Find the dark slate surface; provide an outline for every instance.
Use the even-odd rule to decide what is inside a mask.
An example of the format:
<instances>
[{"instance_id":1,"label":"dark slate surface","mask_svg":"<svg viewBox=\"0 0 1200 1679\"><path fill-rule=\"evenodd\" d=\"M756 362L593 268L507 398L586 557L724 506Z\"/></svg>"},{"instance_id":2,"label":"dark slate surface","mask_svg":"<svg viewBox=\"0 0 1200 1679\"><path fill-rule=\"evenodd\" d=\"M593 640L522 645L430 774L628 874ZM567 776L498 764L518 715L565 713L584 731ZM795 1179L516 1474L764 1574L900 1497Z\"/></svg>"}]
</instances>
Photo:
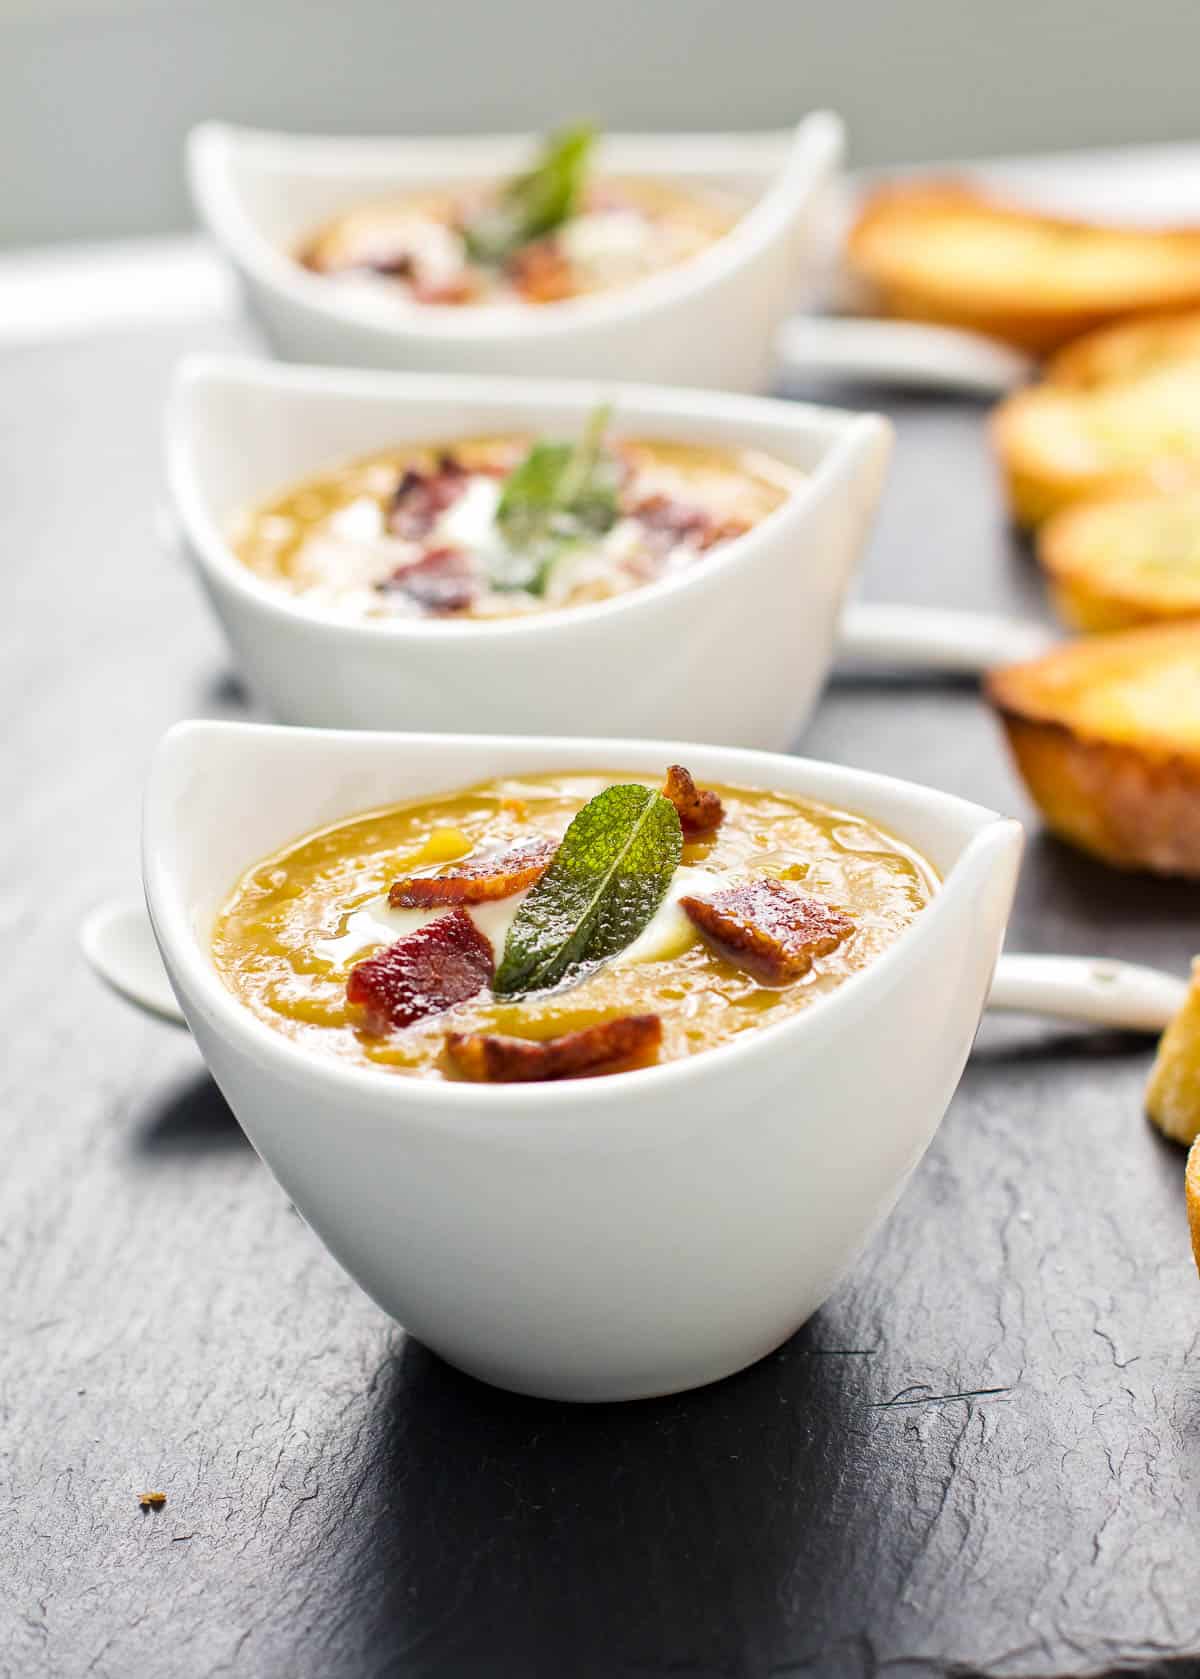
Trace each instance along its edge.
<instances>
[{"instance_id":1,"label":"dark slate surface","mask_svg":"<svg viewBox=\"0 0 1200 1679\"><path fill-rule=\"evenodd\" d=\"M2 615L5 740L0 906L5 944L0 1259L0 1668L4 1674L476 1679L765 1679L769 1675L1186 1673L1200 1647L1200 1381L1196 1378L1200 1292L1188 1252L1178 1154L1149 1131L1139 1107L1150 1052L1145 1042L1021 1021L989 1023L943 1130L895 1215L833 1301L777 1356L708 1392L625 1408L571 1409L509 1398L458 1376L385 1321L338 1272L255 1159L184 1036L138 1017L99 989L75 955L76 924L95 901L135 887L139 791L152 743L177 716L242 711L223 650L189 582L157 545L158 413L170 364L182 348L222 336L200 325L6 354L0 384L0 501L8 608ZM897 470L867 574L874 596L1041 610L1028 558L1006 533L975 407L915 402L892 406L902 428ZM834 688L805 744L811 751L922 778L1007 810L1026 813L990 721L969 687L879 682ZM1121 878L1034 838L1012 933L1015 948L1118 952L1181 968L1199 940L1195 890ZM169 1495L161 1515L141 1516L135 1495L153 1486Z\"/></svg>"}]
</instances>

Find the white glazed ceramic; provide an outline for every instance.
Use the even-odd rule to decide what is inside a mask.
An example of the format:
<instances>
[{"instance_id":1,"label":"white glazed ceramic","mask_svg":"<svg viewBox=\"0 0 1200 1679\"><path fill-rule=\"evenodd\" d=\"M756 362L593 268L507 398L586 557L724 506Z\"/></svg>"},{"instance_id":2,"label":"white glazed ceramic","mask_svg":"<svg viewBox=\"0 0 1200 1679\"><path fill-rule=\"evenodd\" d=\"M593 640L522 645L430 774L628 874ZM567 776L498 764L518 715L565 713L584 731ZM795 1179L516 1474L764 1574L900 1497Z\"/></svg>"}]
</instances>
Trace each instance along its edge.
<instances>
[{"instance_id":1,"label":"white glazed ceramic","mask_svg":"<svg viewBox=\"0 0 1200 1679\"><path fill-rule=\"evenodd\" d=\"M395 192L504 176L522 166L536 140L531 136L373 139L299 137L206 123L191 133L188 150L191 187L198 214L241 278L248 301L276 353L287 360L406 370L639 380L747 391L765 389L772 374L774 331L794 303L805 273L825 261L829 204L843 149L843 125L830 113L815 113L800 123L787 145L776 135L605 136L597 165L606 172L720 186L742 195L750 207L729 234L693 259L618 291L537 308L517 305L477 308L432 307L346 288L305 270L288 252L318 224L354 204Z\"/></svg>"},{"instance_id":2,"label":"white glazed ceramic","mask_svg":"<svg viewBox=\"0 0 1200 1679\"><path fill-rule=\"evenodd\" d=\"M475 732L658 735L773 749L789 745L807 718L830 664L839 609L864 546L880 493L890 446L890 427L881 418L764 399L684 390L291 368L244 359L188 360L176 378L167 420L167 470L176 523L247 681L279 721L314 726ZM631 435L766 450L808 474L789 500L748 533L684 572L605 602L500 621L346 621L289 597L255 576L232 554L224 535L232 512L326 466L391 444L509 430L577 432L599 397L614 402L614 427Z\"/></svg>"},{"instance_id":3,"label":"white glazed ceramic","mask_svg":"<svg viewBox=\"0 0 1200 1679\"><path fill-rule=\"evenodd\" d=\"M1019 825L947 795L884 777L786 757L659 742L399 736L189 722L170 731L155 757L145 810L144 869L149 912L173 986L209 1068L254 1145L339 1262L384 1309L450 1362L493 1384L574 1401L627 1399L689 1388L730 1374L774 1349L820 1306L893 1205L935 1131L958 1082L987 995L1010 908L1022 841ZM495 775L602 766L655 775L681 755L701 778L778 788L858 811L911 842L944 874L943 889L890 950L809 1011L682 1062L568 1084L498 1087L408 1079L315 1056L258 1020L223 987L208 955L212 919L243 869L303 831L385 802L447 790Z\"/></svg>"},{"instance_id":4,"label":"white glazed ceramic","mask_svg":"<svg viewBox=\"0 0 1200 1679\"><path fill-rule=\"evenodd\" d=\"M999 342L967 330L900 320L807 314L788 321L781 328L776 344L780 376L790 378L822 378L954 395L996 397L1004 396L1034 376L1036 361Z\"/></svg>"}]
</instances>

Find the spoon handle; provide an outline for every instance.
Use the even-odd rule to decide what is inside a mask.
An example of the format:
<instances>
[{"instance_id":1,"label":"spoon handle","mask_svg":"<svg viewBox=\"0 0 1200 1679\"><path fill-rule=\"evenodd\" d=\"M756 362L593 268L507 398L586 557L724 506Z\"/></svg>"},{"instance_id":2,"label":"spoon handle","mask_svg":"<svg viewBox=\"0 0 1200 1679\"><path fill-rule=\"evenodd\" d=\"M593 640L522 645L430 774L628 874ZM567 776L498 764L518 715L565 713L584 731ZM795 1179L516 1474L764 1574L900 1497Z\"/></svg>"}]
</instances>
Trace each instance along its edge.
<instances>
[{"instance_id":1,"label":"spoon handle","mask_svg":"<svg viewBox=\"0 0 1200 1679\"><path fill-rule=\"evenodd\" d=\"M851 604L843 614L838 636L839 654L869 664L902 670L980 676L993 666L1023 661L1047 651L1055 639L1052 632L1039 625L999 615L939 608L877 603Z\"/></svg>"},{"instance_id":2,"label":"spoon handle","mask_svg":"<svg viewBox=\"0 0 1200 1679\"><path fill-rule=\"evenodd\" d=\"M1051 955L1004 954L998 962L987 1008L1047 1015L1127 1030L1157 1032L1164 1030L1183 1003L1188 988L1185 980L1149 967L1107 959Z\"/></svg>"},{"instance_id":3,"label":"spoon handle","mask_svg":"<svg viewBox=\"0 0 1200 1679\"><path fill-rule=\"evenodd\" d=\"M884 319L826 316L797 316L783 325L775 342L783 376L793 379L820 377L948 393L990 397L1005 395L1030 378L1035 366L1029 358L984 336L960 329Z\"/></svg>"}]
</instances>

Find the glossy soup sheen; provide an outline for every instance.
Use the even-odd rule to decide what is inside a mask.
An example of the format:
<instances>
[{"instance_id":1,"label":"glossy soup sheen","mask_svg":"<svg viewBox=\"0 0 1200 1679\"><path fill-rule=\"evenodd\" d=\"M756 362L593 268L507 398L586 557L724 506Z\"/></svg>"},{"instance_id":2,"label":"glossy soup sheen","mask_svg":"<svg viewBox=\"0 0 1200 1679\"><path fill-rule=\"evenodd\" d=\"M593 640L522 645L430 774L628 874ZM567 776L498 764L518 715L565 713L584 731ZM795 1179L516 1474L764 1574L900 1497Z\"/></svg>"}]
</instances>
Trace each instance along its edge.
<instances>
[{"instance_id":1,"label":"glossy soup sheen","mask_svg":"<svg viewBox=\"0 0 1200 1679\"><path fill-rule=\"evenodd\" d=\"M615 781L653 781L639 775L573 773L504 780L355 817L300 839L254 867L238 883L217 922L212 947L217 970L228 987L267 1024L319 1054L425 1077L453 1077L443 1046L447 1030L548 1038L629 1013L658 1013L664 1023L660 1062L713 1048L747 1029L783 1019L830 992L892 944L938 888L935 872L914 850L859 817L782 794L720 786L727 819L712 835L685 845L681 867L712 874L713 890L756 875L780 878L849 914L856 924L849 938L800 980L776 988L762 984L703 945L689 923L677 946L656 960L608 963L571 986L515 1001L493 1002L488 994L379 1039L362 1032L344 995L350 968L384 943L364 944L355 924L397 877L540 833L559 837L582 804ZM689 878L688 890L703 896L706 882ZM480 922L495 940L495 923Z\"/></svg>"},{"instance_id":2,"label":"glossy soup sheen","mask_svg":"<svg viewBox=\"0 0 1200 1679\"><path fill-rule=\"evenodd\" d=\"M313 476L234 518L229 535L236 556L258 577L299 599L343 617L387 619L427 615L389 580L422 552L448 544L474 552L491 539L487 529L461 525L465 502L450 507L440 518L459 522L441 525L419 542L404 542L387 529L388 509L404 471L433 473L447 454L478 479L512 470L534 440L521 434L425 443L380 451ZM673 544L626 513L606 536L571 559L571 574L541 596L482 588L477 598L452 614L456 618L497 618L599 601L708 561L716 549L775 511L803 480L802 472L762 452L623 438L615 443L629 474L621 499L624 508L659 497L700 510L711 522L706 547L685 536Z\"/></svg>"}]
</instances>

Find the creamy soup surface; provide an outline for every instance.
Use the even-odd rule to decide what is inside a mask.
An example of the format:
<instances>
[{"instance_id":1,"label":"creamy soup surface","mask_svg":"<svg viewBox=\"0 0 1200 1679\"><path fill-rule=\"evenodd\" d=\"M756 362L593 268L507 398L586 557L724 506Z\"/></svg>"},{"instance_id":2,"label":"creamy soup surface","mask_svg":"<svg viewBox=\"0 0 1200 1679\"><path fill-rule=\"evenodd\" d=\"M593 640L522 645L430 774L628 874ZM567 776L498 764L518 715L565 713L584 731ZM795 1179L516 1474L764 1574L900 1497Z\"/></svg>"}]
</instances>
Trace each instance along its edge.
<instances>
[{"instance_id":1,"label":"creamy soup surface","mask_svg":"<svg viewBox=\"0 0 1200 1679\"><path fill-rule=\"evenodd\" d=\"M715 189L689 190L661 180L600 178L583 189L577 211L546 235L523 243L498 261L479 261L462 229L474 206L487 203L488 191L480 185L465 193L423 192L354 206L305 238L296 255L302 264L342 288L424 306L541 306L624 288L698 255L730 231L744 207Z\"/></svg>"},{"instance_id":2,"label":"creamy soup surface","mask_svg":"<svg viewBox=\"0 0 1200 1679\"><path fill-rule=\"evenodd\" d=\"M524 541L505 516L510 482L517 473L527 482L529 458L569 447L516 434L462 439L390 449L331 468L234 517L228 534L237 556L257 577L322 611L357 619L435 618L496 619L586 604L621 594L694 566L773 512L803 480L801 472L761 452L622 438L604 446L591 475L598 491L559 518L551 534Z\"/></svg>"},{"instance_id":3,"label":"creamy soup surface","mask_svg":"<svg viewBox=\"0 0 1200 1679\"><path fill-rule=\"evenodd\" d=\"M614 782L657 784L639 775L568 773L496 780L462 791L359 815L300 839L255 866L237 883L216 924L212 947L216 968L230 990L269 1026L322 1055L420 1077L457 1077L458 1069L447 1053L447 1032L545 1041L633 1014L661 1018L661 1041L640 1062L670 1060L712 1048L751 1028L781 1020L829 993L893 943L938 890L936 872L912 848L858 816L778 793L720 786L724 820L712 832L685 838L682 855L658 908L633 943L571 983L514 999L496 999L488 989L440 1013L392 1030L365 1030L362 1009L347 1001L347 983L355 966L446 915L447 909L389 909L388 888L401 877L438 875L468 859L545 838L558 842L580 807ZM772 984L703 937L679 901L711 898L732 887L767 879L833 913L849 932L798 979ZM509 927L529 889L465 910L500 959Z\"/></svg>"}]
</instances>

